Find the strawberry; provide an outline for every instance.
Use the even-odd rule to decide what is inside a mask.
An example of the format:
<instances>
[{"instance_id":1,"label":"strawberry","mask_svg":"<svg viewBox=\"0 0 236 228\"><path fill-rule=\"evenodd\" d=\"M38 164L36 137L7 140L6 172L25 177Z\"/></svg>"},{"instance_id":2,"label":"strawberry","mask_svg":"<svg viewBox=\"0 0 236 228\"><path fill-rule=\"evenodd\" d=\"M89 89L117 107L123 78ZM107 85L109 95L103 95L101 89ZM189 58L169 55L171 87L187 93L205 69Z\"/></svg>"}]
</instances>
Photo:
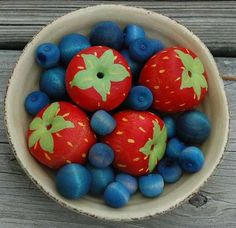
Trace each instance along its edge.
<instances>
[{"instance_id":1,"label":"strawberry","mask_svg":"<svg viewBox=\"0 0 236 228\"><path fill-rule=\"evenodd\" d=\"M83 164L86 160L87 154L90 148L96 141L96 135L92 131L90 127L89 120L85 113L77 107L67 102L54 102L39 112L30 124L27 136L28 146L31 153L38 161L51 168L57 169L67 163L78 163Z\"/></svg>"},{"instance_id":2,"label":"strawberry","mask_svg":"<svg viewBox=\"0 0 236 228\"><path fill-rule=\"evenodd\" d=\"M94 46L83 50L74 57L67 68L66 77L66 88L72 100L81 107L89 111L93 111L101 109L108 110L112 110L121 104L125 99L131 87L131 72L127 62L119 52L104 46Z\"/></svg>"},{"instance_id":3,"label":"strawberry","mask_svg":"<svg viewBox=\"0 0 236 228\"><path fill-rule=\"evenodd\" d=\"M199 105L203 100L207 92L208 86L207 79L207 75L203 65L199 58L194 53L188 49L180 47L172 47L165 49L150 58L141 71L140 80L140 84L148 87L152 91L154 98L153 107L162 112L176 112L189 110Z\"/></svg>"},{"instance_id":4,"label":"strawberry","mask_svg":"<svg viewBox=\"0 0 236 228\"><path fill-rule=\"evenodd\" d=\"M122 111L118 113L113 116L116 121L117 125L114 131L110 134L101 139L106 143L114 150L114 157L113 166L119 170L130 174L135 176L139 176L153 171L155 167L159 160L163 157L165 150L166 145L167 133L164 123L159 117L154 114L150 112L141 112L130 110L126 111Z\"/></svg>"}]
</instances>

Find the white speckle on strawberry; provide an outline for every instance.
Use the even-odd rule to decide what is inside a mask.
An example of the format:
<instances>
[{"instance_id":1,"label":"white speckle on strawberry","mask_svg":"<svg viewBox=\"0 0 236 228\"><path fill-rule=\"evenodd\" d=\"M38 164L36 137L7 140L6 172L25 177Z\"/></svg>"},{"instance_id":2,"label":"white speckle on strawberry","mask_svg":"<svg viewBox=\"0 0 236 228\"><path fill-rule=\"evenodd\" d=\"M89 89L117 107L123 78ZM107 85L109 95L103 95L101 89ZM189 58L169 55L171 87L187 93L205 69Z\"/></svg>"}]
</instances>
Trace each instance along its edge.
<instances>
[{"instance_id":1,"label":"white speckle on strawberry","mask_svg":"<svg viewBox=\"0 0 236 228\"><path fill-rule=\"evenodd\" d=\"M44 153L45 158L50 161L51 161L51 159L47 153Z\"/></svg>"},{"instance_id":2,"label":"white speckle on strawberry","mask_svg":"<svg viewBox=\"0 0 236 228\"><path fill-rule=\"evenodd\" d=\"M108 91L107 94L110 95L110 91Z\"/></svg>"},{"instance_id":3,"label":"white speckle on strawberry","mask_svg":"<svg viewBox=\"0 0 236 228\"><path fill-rule=\"evenodd\" d=\"M185 70L185 67L181 67L182 70Z\"/></svg>"},{"instance_id":4,"label":"white speckle on strawberry","mask_svg":"<svg viewBox=\"0 0 236 228\"><path fill-rule=\"evenodd\" d=\"M143 120L146 118L141 115L139 115L139 118Z\"/></svg>"},{"instance_id":5,"label":"white speckle on strawberry","mask_svg":"<svg viewBox=\"0 0 236 228\"><path fill-rule=\"evenodd\" d=\"M181 107L186 105L186 103L184 103L182 104L178 105Z\"/></svg>"},{"instance_id":6,"label":"white speckle on strawberry","mask_svg":"<svg viewBox=\"0 0 236 228\"><path fill-rule=\"evenodd\" d=\"M145 69L149 66L147 65L145 65L144 68Z\"/></svg>"},{"instance_id":7,"label":"white speckle on strawberry","mask_svg":"<svg viewBox=\"0 0 236 228\"><path fill-rule=\"evenodd\" d=\"M136 162L140 160L140 159L141 158L137 157L132 160L132 161Z\"/></svg>"},{"instance_id":8,"label":"white speckle on strawberry","mask_svg":"<svg viewBox=\"0 0 236 228\"><path fill-rule=\"evenodd\" d=\"M98 105L99 108L101 105L101 103L99 101L97 105Z\"/></svg>"},{"instance_id":9,"label":"white speckle on strawberry","mask_svg":"<svg viewBox=\"0 0 236 228\"><path fill-rule=\"evenodd\" d=\"M181 58L177 55L174 56L179 59Z\"/></svg>"},{"instance_id":10,"label":"white speckle on strawberry","mask_svg":"<svg viewBox=\"0 0 236 228\"><path fill-rule=\"evenodd\" d=\"M89 142L87 138L85 138L84 141L88 143Z\"/></svg>"},{"instance_id":11,"label":"white speckle on strawberry","mask_svg":"<svg viewBox=\"0 0 236 228\"><path fill-rule=\"evenodd\" d=\"M80 122L78 122L78 125L82 127L85 127L86 125L84 123Z\"/></svg>"},{"instance_id":12,"label":"white speckle on strawberry","mask_svg":"<svg viewBox=\"0 0 236 228\"><path fill-rule=\"evenodd\" d=\"M128 119L126 118L122 118L123 123L124 122L128 122Z\"/></svg>"},{"instance_id":13,"label":"white speckle on strawberry","mask_svg":"<svg viewBox=\"0 0 236 228\"><path fill-rule=\"evenodd\" d=\"M67 141L67 144L71 147L73 147L73 144L71 142Z\"/></svg>"},{"instance_id":14,"label":"white speckle on strawberry","mask_svg":"<svg viewBox=\"0 0 236 228\"><path fill-rule=\"evenodd\" d=\"M85 158L86 157L86 153L83 153L82 156L82 158Z\"/></svg>"},{"instance_id":15,"label":"white speckle on strawberry","mask_svg":"<svg viewBox=\"0 0 236 228\"><path fill-rule=\"evenodd\" d=\"M165 69L161 69L160 71L159 69L159 73L161 73L161 74L165 72Z\"/></svg>"},{"instance_id":16,"label":"white speckle on strawberry","mask_svg":"<svg viewBox=\"0 0 236 228\"><path fill-rule=\"evenodd\" d=\"M111 143L107 140L104 142L107 144Z\"/></svg>"},{"instance_id":17,"label":"white speckle on strawberry","mask_svg":"<svg viewBox=\"0 0 236 228\"><path fill-rule=\"evenodd\" d=\"M117 164L118 167L123 168L127 167L127 165L121 164Z\"/></svg>"},{"instance_id":18,"label":"white speckle on strawberry","mask_svg":"<svg viewBox=\"0 0 236 228\"><path fill-rule=\"evenodd\" d=\"M114 59L115 61L117 58L117 56L115 56Z\"/></svg>"},{"instance_id":19,"label":"white speckle on strawberry","mask_svg":"<svg viewBox=\"0 0 236 228\"><path fill-rule=\"evenodd\" d=\"M165 60L170 58L168 56L164 56L163 59Z\"/></svg>"},{"instance_id":20,"label":"white speckle on strawberry","mask_svg":"<svg viewBox=\"0 0 236 228\"><path fill-rule=\"evenodd\" d=\"M186 51L189 55L190 53L188 49L187 48Z\"/></svg>"},{"instance_id":21,"label":"white speckle on strawberry","mask_svg":"<svg viewBox=\"0 0 236 228\"><path fill-rule=\"evenodd\" d=\"M127 143L133 143L131 144L135 143L135 140L130 138L131 139L126 140L129 142Z\"/></svg>"},{"instance_id":22,"label":"white speckle on strawberry","mask_svg":"<svg viewBox=\"0 0 236 228\"><path fill-rule=\"evenodd\" d=\"M194 97L193 97L195 101L196 97L196 94L194 92Z\"/></svg>"},{"instance_id":23,"label":"white speckle on strawberry","mask_svg":"<svg viewBox=\"0 0 236 228\"><path fill-rule=\"evenodd\" d=\"M167 89L170 87L168 86L164 87Z\"/></svg>"},{"instance_id":24,"label":"white speckle on strawberry","mask_svg":"<svg viewBox=\"0 0 236 228\"><path fill-rule=\"evenodd\" d=\"M116 134L118 135L122 135L124 133L121 131L117 131Z\"/></svg>"},{"instance_id":25,"label":"white speckle on strawberry","mask_svg":"<svg viewBox=\"0 0 236 228\"><path fill-rule=\"evenodd\" d=\"M153 68L157 66L158 65L155 64L151 65L151 68Z\"/></svg>"},{"instance_id":26,"label":"white speckle on strawberry","mask_svg":"<svg viewBox=\"0 0 236 228\"><path fill-rule=\"evenodd\" d=\"M130 67L128 65L127 69L130 70Z\"/></svg>"},{"instance_id":27,"label":"white speckle on strawberry","mask_svg":"<svg viewBox=\"0 0 236 228\"><path fill-rule=\"evenodd\" d=\"M144 129L141 127L139 127L139 131L140 130L145 133L146 133L145 129Z\"/></svg>"},{"instance_id":28,"label":"white speckle on strawberry","mask_svg":"<svg viewBox=\"0 0 236 228\"><path fill-rule=\"evenodd\" d=\"M166 110L171 112L172 110L173 109L168 109Z\"/></svg>"},{"instance_id":29,"label":"white speckle on strawberry","mask_svg":"<svg viewBox=\"0 0 236 228\"><path fill-rule=\"evenodd\" d=\"M145 155L144 160L147 160L148 158L148 156L146 156Z\"/></svg>"},{"instance_id":30,"label":"white speckle on strawberry","mask_svg":"<svg viewBox=\"0 0 236 228\"><path fill-rule=\"evenodd\" d=\"M176 92L174 91L169 92L172 94Z\"/></svg>"},{"instance_id":31,"label":"white speckle on strawberry","mask_svg":"<svg viewBox=\"0 0 236 228\"><path fill-rule=\"evenodd\" d=\"M37 141L34 146L34 150L36 150L38 143Z\"/></svg>"},{"instance_id":32,"label":"white speckle on strawberry","mask_svg":"<svg viewBox=\"0 0 236 228\"><path fill-rule=\"evenodd\" d=\"M159 100L155 100L155 103L159 103Z\"/></svg>"},{"instance_id":33,"label":"white speckle on strawberry","mask_svg":"<svg viewBox=\"0 0 236 228\"><path fill-rule=\"evenodd\" d=\"M115 151L119 153L120 151L120 149L116 149Z\"/></svg>"},{"instance_id":34,"label":"white speckle on strawberry","mask_svg":"<svg viewBox=\"0 0 236 228\"><path fill-rule=\"evenodd\" d=\"M147 172L145 173L149 172L149 168L147 168L145 172Z\"/></svg>"},{"instance_id":35,"label":"white speckle on strawberry","mask_svg":"<svg viewBox=\"0 0 236 228\"><path fill-rule=\"evenodd\" d=\"M165 104L170 104L172 102L170 101L166 101Z\"/></svg>"},{"instance_id":36,"label":"white speckle on strawberry","mask_svg":"<svg viewBox=\"0 0 236 228\"><path fill-rule=\"evenodd\" d=\"M63 137L58 133L56 133L57 138L58 137Z\"/></svg>"},{"instance_id":37,"label":"white speckle on strawberry","mask_svg":"<svg viewBox=\"0 0 236 228\"><path fill-rule=\"evenodd\" d=\"M69 164L73 163L69 160L66 160L67 165L68 164Z\"/></svg>"},{"instance_id":38,"label":"white speckle on strawberry","mask_svg":"<svg viewBox=\"0 0 236 228\"><path fill-rule=\"evenodd\" d=\"M90 121L88 117L85 118L89 121Z\"/></svg>"},{"instance_id":39,"label":"white speckle on strawberry","mask_svg":"<svg viewBox=\"0 0 236 228\"><path fill-rule=\"evenodd\" d=\"M65 117L66 117L70 115L70 113L66 113L62 116Z\"/></svg>"},{"instance_id":40,"label":"white speckle on strawberry","mask_svg":"<svg viewBox=\"0 0 236 228\"><path fill-rule=\"evenodd\" d=\"M123 93L123 96L126 96L126 93Z\"/></svg>"},{"instance_id":41,"label":"white speckle on strawberry","mask_svg":"<svg viewBox=\"0 0 236 228\"><path fill-rule=\"evenodd\" d=\"M148 80L147 78L146 82L150 82L149 78Z\"/></svg>"},{"instance_id":42,"label":"white speckle on strawberry","mask_svg":"<svg viewBox=\"0 0 236 228\"><path fill-rule=\"evenodd\" d=\"M143 168L142 168L137 171L141 172L145 169Z\"/></svg>"},{"instance_id":43,"label":"white speckle on strawberry","mask_svg":"<svg viewBox=\"0 0 236 228\"><path fill-rule=\"evenodd\" d=\"M166 53L168 51L164 50L162 51L160 52L162 53Z\"/></svg>"},{"instance_id":44,"label":"white speckle on strawberry","mask_svg":"<svg viewBox=\"0 0 236 228\"><path fill-rule=\"evenodd\" d=\"M100 48L104 48L102 46L98 46Z\"/></svg>"},{"instance_id":45,"label":"white speckle on strawberry","mask_svg":"<svg viewBox=\"0 0 236 228\"><path fill-rule=\"evenodd\" d=\"M159 86L154 86L154 89L157 90L159 89Z\"/></svg>"},{"instance_id":46,"label":"white speckle on strawberry","mask_svg":"<svg viewBox=\"0 0 236 228\"><path fill-rule=\"evenodd\" d=\"M75 55L80 58L80 54Z\"/></svg>"},{"instance_id":47,"label":"white speckle on strawberry","mask_svg":"<svg viewBox=\"0 0 236 228\"><path fill-rule=\"evenodd\" d=\"M82 66L79 66L76 68L81 69L86 69Z\"/></svg>"},{"instance_id":48,"label":"white speckle on strawberry","mask_svg":"<svg viewBox=\"0 0 236 228\"><path fill-rule=\"evenodd\" d=\"M97 58L97 52L94 52L94 54Z\"/></svg>"},{"instance_id":49,"label":"white speckle on strawberry","mask_svg":"<svg viewBox=\"0 0 236 228\"><path fill-rule=\"evenodd\" d=\"M93 134L93 135L96 140L97 135L96 137L96 134Z\"/></svg>"},{"instance_id":50,"label":"white speckle on strawberry","mask_svg":"<svg viewBox=\"0 0 236 228\"><path fill-rule=\"evenodd\" d=\"M152 56L151 59L155 58L156 56L156 54Z\"/></svg>"},{"instance_id":51,"label":"white speckle on strawberry","mask_svg":"<svg viewBox=\"0 0 236 228\"><path fill-rule=\"evenodd\" d=\"M56 113L57 116L60 111L60 109L59 107Z\"/></svg>"},{"instance_id":52,"label":"white speckle on strawberry","mask_svg":"<svg viewBox=\"0 0 236 228\"><path fill-rule=\"evenodd\" d=\"M178 77L175 81L179 81L181 78L182 77Z\"/></svg>"}]
</instances>

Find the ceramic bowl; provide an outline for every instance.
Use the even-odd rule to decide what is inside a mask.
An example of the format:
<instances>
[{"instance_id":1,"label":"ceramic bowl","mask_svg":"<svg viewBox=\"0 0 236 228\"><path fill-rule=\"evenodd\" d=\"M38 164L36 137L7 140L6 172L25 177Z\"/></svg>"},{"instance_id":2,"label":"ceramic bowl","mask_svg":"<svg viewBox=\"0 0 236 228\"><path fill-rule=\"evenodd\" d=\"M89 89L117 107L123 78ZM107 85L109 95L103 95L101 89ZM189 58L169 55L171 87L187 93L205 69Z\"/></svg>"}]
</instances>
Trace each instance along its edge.
<instances>
[{"instance_id":1,"label":"ceramic bowl","mask_svg":"<svg viewBox=\"0 0 236 228\"><path fill-rule=\"evenodd\" d=\"M99 5L97 6L81 9L68 14L56 20L41 30L25 48L19 60L9 81L5 102L5 120L10 144L15 155L18 161L31 180L47 195L62 205L77 212L102 219L113 220L130 220L141 219L165 212L170 209L175 207L195 193L199 188L210 176L221 160L226 145L228 134L229 116L227 102L222 81L219 74L215 61L206 46L191 32L188 29L167 17L144 9L118 5ZM77 32L88 35L92 27L95 23L104 20L112 20L118 22L122 28L129 23L135 23L144 27L149 37L162 39L166 46L180 45L190 49L196 53L203 62L208 75L209 85L209 92L204 102L201 107L211 120L212 124L212 131L210 137L202 146L206 158L204 168L199 172L193 175L185 175L176 184L166 185L163 193L160 197L152 199L145 198L137 193L131 200L127 206L121 209L113 209L105 205L102 199L87 196L82 199L73 201L65 199L57 193L55 186L53 174L46 168L38 163L29 153L26 142L26 132L31 117L27 115L24 109L24 101L26 96L32 91L38 88L39 77L41 70L34 60L34 54L37 46L42 43L47 41L58 42L65 34Z\"/></svg>"}]
</instances>

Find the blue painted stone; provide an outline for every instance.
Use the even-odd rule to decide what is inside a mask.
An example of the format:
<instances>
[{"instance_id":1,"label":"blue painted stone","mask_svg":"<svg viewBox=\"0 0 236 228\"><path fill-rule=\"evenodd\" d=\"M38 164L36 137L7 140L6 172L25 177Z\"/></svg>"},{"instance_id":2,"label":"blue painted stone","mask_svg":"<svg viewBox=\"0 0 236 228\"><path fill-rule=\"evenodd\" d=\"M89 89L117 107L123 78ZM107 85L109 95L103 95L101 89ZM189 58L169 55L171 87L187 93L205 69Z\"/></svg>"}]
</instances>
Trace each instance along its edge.
<instances>
[{"instance_id":1,"label":"blue painted stone","mask_svg":"<svg viewBox=\"0 0 236 228\"><path fill-rule=\"evenodd\" d=\"M149 39L149 40L151 43L153 47L153 51L154 50L153 54L155 54L164 49L165 47L163 43L159 40L153 39Z\"/></svg>"},{"instance_id":2,"label":"blue painted stone","mask_svg":"<svg viewBox=\"0 0 236 228\"><path fill-rule=\"evenodd\" d=\"M117 208L119 208L125 206L128 202L130 198L130 196L129 192L126 188L125 186L118 182L114 182L110 184L109 184L106 189L104 193L104 199L106 203L107 204L112 207Z\"/></svg>"},{"instance_id":3,"label":"blue painted stone","mask_svg":"<svg viewBox=\"0 0 236 228\"><path fill-rule=\"evenodd\" d=\"M61 55L61 59L63 63L68 64L75 55L82 50L87 48L91 46L90 42L89 42L88 38L80 34L67 34L69 35L65 35L61 40L59 44L59 47Z\"/></svg>"},{"instance_id":4,"label":"blue painted stone","mask_svg":"<svg viewBox=\"0 0 236 228\"><path fill-rule=\"evenodd\" d=\"M111 147L106 144L102 143L97 143L93 145L89 151L88 159L89 159L90 164L94 166L95 167L99 168L103 168L107 167L113 162L114 158L114 153Z\"/></svg>"},{"instance_id":5,"label":"blue painted stone","mask_svg":"<svg viewBox=\"0 0 236 228\"><path fill-rule=\"evenodd\" d=\"M50 98L55 99L62 99L64 98L66 94L65 81L65 69L61 67L54 67L56 68L52 68L46 71L41 75L39 83L40 89L42 91L46 93Z\"/></svg>"},{"instance_id":6,"label":"blue painted stone","mask_svg":"<svg viewBox=\"0 0 236 228\"><path fill-rule=\"evenodd\" d=\"M144 86L134 86L131 90L127 98L126 103L131 109L138 110L146 110L151 106L153 101L153 97L152 93L149 88L148 88Z\"/></svg>"},{"instance_id":7,"label":"blue painted stone","mask_svg":"<svg viewBox=\"0 0 236 228\"><path fill-rule=\"evenodd\" d=\"M104 136L111 133L115 128L116 126L116 122L114 118L107 112L103 110L97 110L93 115L90 123L91 127L94 131L96 133L99 135Z\"/></svg>"},{"instance_id":8,"label":"blue painted stone","mask_svg":"<svg viewBox=\"0 0 236 228\"><path fill-rule=\"evenodd\" d=\"M96 24L93 28L90 34L90 41L93 46L97 46L102 45L100 46L105 46L113 48L117 50L120 50L122 47L124 39L122 30L120 28L117 23L110 21L104 21Z\"/></svg>"},{"instance_id":9,"label":"blue painted stone","mask_svg":"<svg viewBox=\"0 0 236 228\"><path fill-rule=\"evenodd\" d=\"M167 144L166 150L166 154L170 159L174 160L178 159L179 155L183 149L184 150L186 147L186 145L177 138L173 138L169 140Z\"/></svg>"},{"instance_id":10,"label":"blue painted stone","mask_svg":"<svg viewBox=\"0 0 236 228\"><path fill-rule=\"evenodd\" d=\"M135 193L137 191L138 187L138 183L136 178L128 174L122 173L121 173L116 176L115 181L119 182L120 183L126 187L130 194L131 195Z\"/></svg>"},{"instance_id":11,"label":"blue painted stone","mask_svg":"<svg viewBox=\"0 0 236 228\"><path fill-rule=\"evenodd\" d=\"M181 167L185 172L194 173L199 171L203 167L205 158L204 157L203 153L199 148L191 146L192 147L188 147L181 152L179 156L179 163Z\"/></svg>"},{"instance_id":12,"label":"blue painted stone","mask_svg":"<svg viewBox=\"0 0 236 228\"><path fill-rule=\"evenodd\" d=\"M145 38L145 33L144 29L140 26L133 24L129 24L125 27L124 32L124 36L125 46L128 47L129 47L130 44L135 40L141 38Z\"/></svg>"},{"instance_id":13,"label":"blue painted stone","mask_svg":"<svg viewBox=\"0 0 236 228\"><path fill-rule=\"evenodd\" d=\"M50 103L49 97L44 92L38 91L34 91L27 96L25 100L25 108L27 112L31 115L36 115L36 114Z\"/></svg>"},{"instance_id":14,"label":"blue painted stone","mask_svg":"<svg viewBox=\"0 0 236 228\"><path fill-rule=\"evenodd\" d=\"M176 125L175 121L172 117L168 116L167 116L163 118L165 125L167 129L167 135L168 139L169 139L175 136L176 132Z\"/></svg>"},{"instance_id":15,"label":"blue painted stone","mask_svg":"<svg viewBox=\"0 0 236 228\"><path fill-rule=\"evenodd\" d=\"M139 189L143 196L148 197L156 197L160 195L163 191L164 187L164 181L161 175L157 174L149 174L145 176L141 176L139 179Z\"/></svg>"},{"instance_id":16,"label":"blue painted stone","mask_svg":"<svg viewBox=\"0 0 236 228\"><path fill-rule=\"evenodd\" d=\"M76 164L69 164L64 166L57 172L56 177L56 187L58 192L64 197L70 199L78 199L82 197L88 193L91 185L91 175L89 171L84 167L82 165Z\"/></svg>"},{"instance_id":17,"label":"blue painted stone","mask_svg":"<svg viewBox=\"0 0 236 228\"><path fill-rule=\"evenodd\" d=\"M158 172L163 178L166 183L174 183L178 181L181 178L182 174L182 170L180 166L177 161L174 161L170 159L166 158L164 158L158 163L157 170Z\"/></svg>"},{"instance_id":18,"label":"blue painted stone","mask_svg":"<svg viewBox=\"0 0 236 228\"><path fill-rule=\"evenodd\" d=\"M59 49L57 45L53 43L44 43L40 45L39 45L36 50L35 56L36 60L41 67L46 68L56 67L60 60L60 53Z\"/></svg>"},{"instance_id":19,"label":"blue painted stone","mask_svg":"<svg viewBox=\"0 0 236 228\"><path fill-rule=\"evenodd\" d=\"M195 110L187 112L186 112L178 118L177 123L177 134L180 139L185 142L195 144L199 144L203 142L207 139L210 134L211 129L211 125L209 120L207 116L202 112Z\"/></svg>"}]
</instances>

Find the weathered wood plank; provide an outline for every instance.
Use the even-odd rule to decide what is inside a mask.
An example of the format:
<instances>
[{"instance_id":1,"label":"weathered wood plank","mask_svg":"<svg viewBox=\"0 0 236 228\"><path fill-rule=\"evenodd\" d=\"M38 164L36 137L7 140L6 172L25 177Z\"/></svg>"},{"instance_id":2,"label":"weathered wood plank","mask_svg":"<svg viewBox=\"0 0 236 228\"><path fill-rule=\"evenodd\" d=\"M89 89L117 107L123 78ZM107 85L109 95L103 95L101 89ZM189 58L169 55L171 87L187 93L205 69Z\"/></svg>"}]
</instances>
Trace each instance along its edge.
<instances>
[{"instance_id":1,"label":"weathered wood plank","mask_svg":"<svg viewBox=\"0 0 236 228\"><path fill-rule=\"evenodd\" d=\"M185 25L202 39L208 46L215 56L236 56L236 21L235 17L236 13L236 1L200 1L118 1L79 1L75 0L65 1L58 1L54 0L50 1L25 1L1 1L0 8L0 48L5 49L13 48L16 49L20 49L46 24L54 19L71 11L84 7L103 3L108 4L114 3L117 4L125 4L133 6L142 7L164 14L176 20Z\"/></svg>"}]
</instances>

